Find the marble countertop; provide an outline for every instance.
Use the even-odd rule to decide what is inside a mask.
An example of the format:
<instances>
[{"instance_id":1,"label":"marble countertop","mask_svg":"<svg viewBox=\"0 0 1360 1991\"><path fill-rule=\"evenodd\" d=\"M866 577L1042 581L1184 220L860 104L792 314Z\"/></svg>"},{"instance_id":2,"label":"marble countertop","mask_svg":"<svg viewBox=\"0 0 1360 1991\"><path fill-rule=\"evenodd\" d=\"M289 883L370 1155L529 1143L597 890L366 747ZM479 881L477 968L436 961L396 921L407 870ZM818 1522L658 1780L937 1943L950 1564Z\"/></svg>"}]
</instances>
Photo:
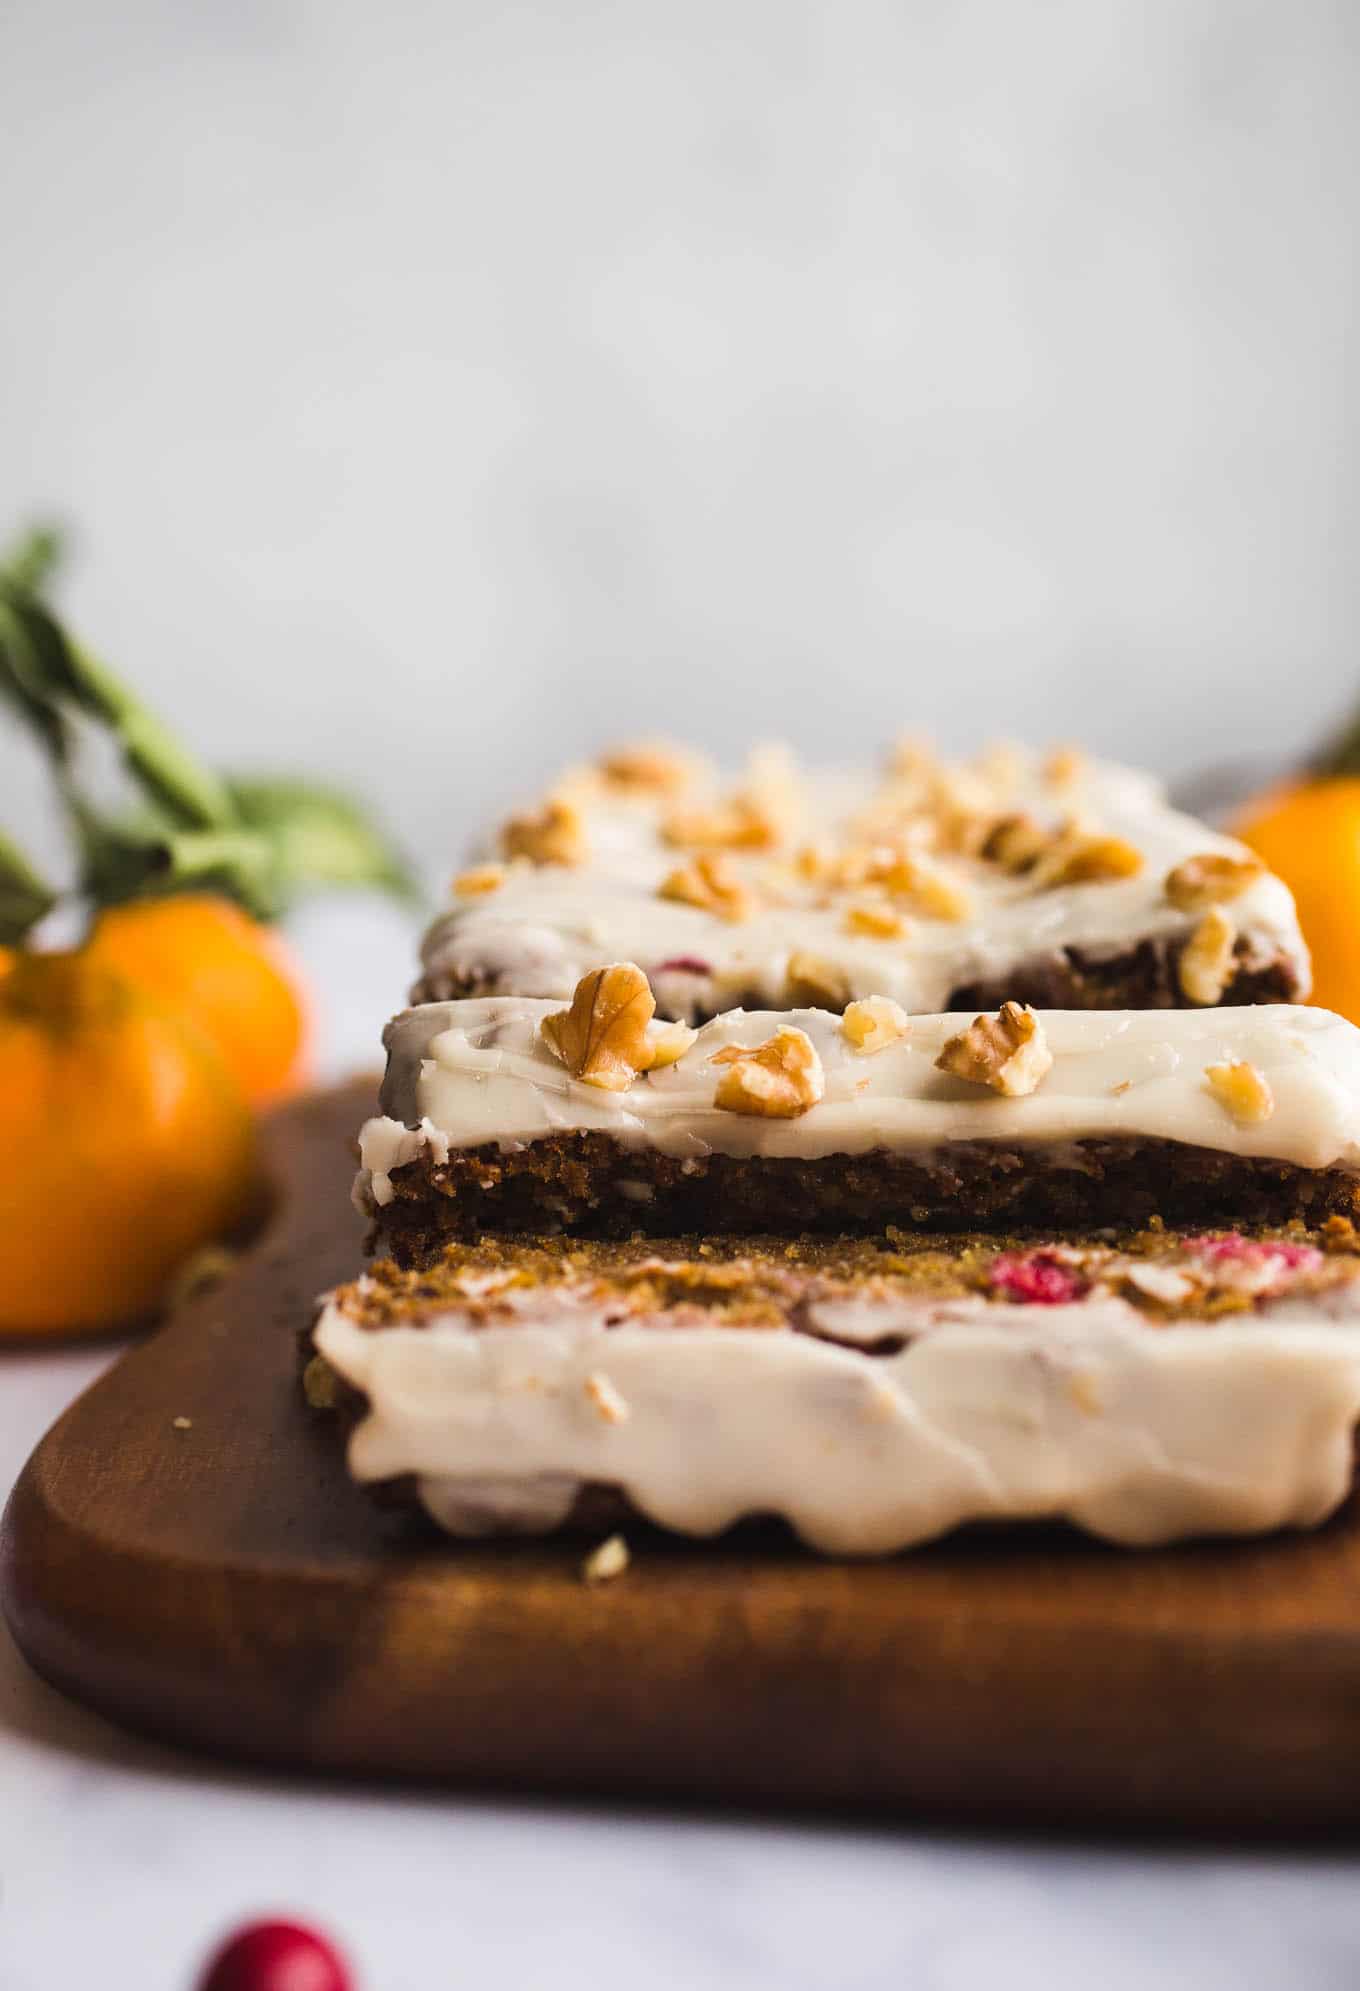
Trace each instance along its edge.
<instances>
[{"instance_id":1,"label":"marble countertop","mask_svg":"<svg viewBox=\"0 0 1360 1991\"><path fill-rule=\"evenodd\" d=\"M60 1991L89 1982L114 1991L191 1991L196 1966L221 1931L255 1914L287 1910L327 1928L351 1953L363 1991L431 1991L431 1986L553 1986L555 1991L823 1991L1052 1991L1099 1982L1102 1991L1343 1991L1360 1980L1360 1924L1353 1859L1344 1851L1249 1853L953 1836L917 1830L577 1804L464 1798L334 1785L225 1768L125 1737L33 1679L0 1630L0 1985L7 1991ZM319 1057L329 1073L363 1062L390 1000L380 963L405 958L381 912L315 915L296 936L322 987L347 991L329 1011ZM0 1390L0 1495L51 1420L118 1352L107 1349L7 1355Z\"/></svg>"}]
</instances>

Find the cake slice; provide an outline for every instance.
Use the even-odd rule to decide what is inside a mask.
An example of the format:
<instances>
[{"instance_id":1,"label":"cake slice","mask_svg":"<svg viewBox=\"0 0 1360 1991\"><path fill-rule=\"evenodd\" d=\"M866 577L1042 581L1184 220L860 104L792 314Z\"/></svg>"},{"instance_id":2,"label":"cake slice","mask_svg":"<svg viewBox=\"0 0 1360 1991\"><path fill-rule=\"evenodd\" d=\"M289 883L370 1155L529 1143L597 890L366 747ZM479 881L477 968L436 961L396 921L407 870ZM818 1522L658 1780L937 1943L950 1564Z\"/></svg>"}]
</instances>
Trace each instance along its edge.
<instances>
[{"instance_id":1,"label":"cake slice","mask_svg":"<svg viewBox=\"0 0 1360 1991\"><path fill-rule=\"evenodd\" d=\"M771 1241L453 1245L420 1274L383 1263L321 1304L306 1381L312 1403L344 1412L350 1470L361 1482L398 1488L455 1536L548 1531L570 1523L609 1525L630 1514L690 1536L711 1536L750 1516L779 1516L816 1550L877 1555L925 1541L966 1522L1064 1518L1100 1537L1131 1545L1317 1525L1348 1495L1360 1399L1360 1261L1353 1227L1336 1217L1315 1233L1176 1235L1157 1229L1121 1240Z\"/></svg>"},{"instance_id":2,"label":"cake slice","mask_svg":"<svg viewBox=\"0 0 1360 1991\"><path fill-rule=\"evenodd\" d=\"M990 1008L1009 998L1043 1007L1148 1008L1301 1000L1311 975L1289 890L1241 845L1174 811L1150 776L1069 753L1041 757L1007 747L952 765L914 747L882 772L801 771L788 756L765 749L735 788L725 789L691 757L659 749L616 754L563 780L542 804L506 825L488 862L459 875L454 905L426 934L414 1002L506 993L565 999L585 972L619 958L637 962L648 975L662 1015L695 1023L733 1007L844 1006L849 1000L884 994L915 1013Z\"/></svg>"},{"instance_id":3,"label":"cake slice","mask_svg":"<svg viewBox=\"0 0 1360 1991\"><path fill-rule=\"evenodd\" d=\"M411 1263L436 1255L445 1240L495 1230L714 1235L744 1231L877 1233L892 1225L932 1229L1132 1226L1158 1215L1171 1225L1259 1224L1353 1213L1360 1168L1360 1031L1328 1012L1284 1005L1177 1012L1035 1012L1011 1003L970 1023L955 1015L913 1016L883 998L854 1003L840 1016L821 1010L725 1014L698 1030L654 1021L647 980L631 963L586 975L568 1008L526 997L428 1004L401 1014L389 1024L381 1112L362 1129L357 1195L393 1251Z\"/></svg>"}]
</instances>

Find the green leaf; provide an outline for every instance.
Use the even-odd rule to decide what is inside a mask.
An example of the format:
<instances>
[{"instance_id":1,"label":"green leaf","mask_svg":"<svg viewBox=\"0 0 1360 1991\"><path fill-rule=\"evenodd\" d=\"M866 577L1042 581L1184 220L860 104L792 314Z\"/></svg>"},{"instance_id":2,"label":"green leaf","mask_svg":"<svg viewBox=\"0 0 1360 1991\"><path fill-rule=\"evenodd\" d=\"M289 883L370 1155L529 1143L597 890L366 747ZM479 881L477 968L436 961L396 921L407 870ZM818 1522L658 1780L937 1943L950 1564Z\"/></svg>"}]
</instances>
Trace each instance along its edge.
<instances>
[{"instance_id":1,"label":"green leaf","mask_svg":"<svg viewBox=\"0 0 1360 1991\"><path fill-rule=\"evenodd\" d=\"M65 643L68 692L75 702L113 732L129 771L148 794L187 828L228 829L236 814L224 783L181 745L158 718L102 664L69 641Z\"/></svg>"},{"instance_id":2,"label":"green leaf","mask_svg":"<svg viewBox=\"0 0 1360 1991\"><path fill-rule=\"evenodd\" d=\"M0 562L0 570L17 585L34 596L42 595L65 558L66 536L63 529L53 524L29 527Z\"/></svg>"},{"instance_id":3,"label":"green leaf","mask_svg":"<svg viewBox=\"0 0 1360 1991\"><path fill-rule=\"evenodd\" d=\"M42 747L57 761L65 760L70 750L70 732L63 714L60 690L60 638L49 618L0 572L0 696L36 734Z\"/></svg>"},{"instance_id":4,"label":"green leaf","mask_svg":"<svg viewBox=\"0 0 1360 1991\"><path fill-rule=\"evenodd\" d=\"M38 873L17 846L0 832L0 944L12 945L20 943L30 931L56 904L57 894Z\"/></svg>"},{"instance_id":5,"label":"green leaf","mask_svg":"<svg viewBox=\"0 0 1360 1991\"><path fill-rule=\"evenodd\" d=\"M104 726L112 734L130 774L142 789L184 828L226 829L236 821L233 805L223 782L179 744L162 722L105 666L75 644L47 608L6 569L0 569L0 688L35 730L56 759L69 758L70 740L64 709L72 706Z\"/></svg>"},{"instance_id":6,"label":"green leaf","mask_svg":"<svg viewBox=\"0 0 1360 1991\"><path fill-rule=\"evenodd\" d=\"M386 891L413 904L420 900L419 888L410 867L360 804L331 788L288 777L230 780L229 792L242 821L268 838L273 846L280 891L286 903L308 889L319 887L371 888Z\"/></svg>"},{"instance_id":7,"label":"green leaf","mask_svg":"<svg viewBox=\"0 0 1360 1991\"><path fill-rule=\"evenodd\" d=\"M66 783L65 800L80 854L82 890L98 905L114 904L141 897L163 896L187 889L213 890L236 901L256 918L270 920L283 909L270 839L250 829L182 830L151 808L115 816L94 807L73 784Z\"/></svg>"}]
</instances>

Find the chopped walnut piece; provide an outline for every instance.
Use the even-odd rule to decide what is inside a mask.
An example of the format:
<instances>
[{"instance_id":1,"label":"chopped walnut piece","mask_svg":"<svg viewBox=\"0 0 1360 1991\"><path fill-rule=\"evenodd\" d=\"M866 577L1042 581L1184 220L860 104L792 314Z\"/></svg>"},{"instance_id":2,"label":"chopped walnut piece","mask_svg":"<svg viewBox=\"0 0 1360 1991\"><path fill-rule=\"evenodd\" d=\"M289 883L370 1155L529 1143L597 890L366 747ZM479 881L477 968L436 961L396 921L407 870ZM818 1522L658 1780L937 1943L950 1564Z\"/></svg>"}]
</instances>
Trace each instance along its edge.
<instances>
[{"instance_id":1,"label":"chopped walnut piece","mask_svg":"<svg viewBox=\"0 0 1360 1991\"><path fill-rule=\"evenodd\" d=\"M891 892L902 894L923 917L946 922L959 923L968 920L974 913L974 902L971 894L961 882L943 870L918 858L902 859L883 882Z\"/></svg>"},{"instance_id":2,"label":"chopped walnut piece","mask_svg":"<svg viewBox=\"0 0 1360 1991\"><path fill-rule=\"evenodd\" d=\"M805 843L798 848L794 860L794 870L799 880L805 884L816 885L828 879L834 873L835 861L826 846L814 843Z\"/></svg>"},{"instance_id":3,"label":"chopped walnut piece","mask_svg":"<svg viewBox=\"0 0 1360 1991\"><path fill-rule=\"evenodd\" d=\"M841 1010L849 997L849 984L844 972L834 964L807 950L795 950L790 956L786 970L789 1001L794 1007L816 1007Z\"/></svg>"},{"instance_id":4,"label":"chopped walnut piece","mask_svg":"<svg viewBox=\"0 0 1360 1991\"><path fill-rule=\"evenodd\" d=\"M929 810L935 825L935 842L939 848L968 855L975 855L985 833L985 827L995 802L994 792L982 774L964 767L941 769L932 780L929 793Z\"/></svg>"},{"instance_id":5,"label":"chopped walnut piece","mask_svg":"<svg viewBox=\"0 0 1360 1991\"><path fill-rule=\"evenodd\" d=\"M979 1015L967 1029L948 1040L936 1061L937 1068L969 1082L988 1086L1009 1098L1031 1094L1054 1063L1038 1018L1032 1009L1007 1000L995 1016Z\"/></svg>"},{"instance_id":6,"label":"chopped walnut piece","mask_svg":"<svg viewBox=\"0 0 1360 1991\"><path fill-rule=\"evenodd\" d=\"M635 791L674 795L691 785L697 773L694 757L662 741L643 741L610 749L600 757L599 768L606 781L614 787Z\"/></svg>"},{"instance_id":7,"label":"chopped walnut piece","mask_svg":"<svg viewBox=\"0 0 1360 1991\"><path fill-rule=\"evenodd\" d=\"M339 1407L343 1396L340 1378L323 1356L317 1353L307 1362L302 1378L304 1395L310 1408L320 1411L333 1411Z\"/></svg>"},{"instance_id":8,"label":"chopped walnut piece","mask_svg":"<svg viewBox=\"0 0 1360 1991\"><path fill-rule=\"evenodd\" d=\"M766 797L739 792L707 808L673 812L661 827L664 840L675 846L708 849L770 850L781 841L782 823Z\"/></svg>"},{"instance_id":9,"label":"chopped walnut piece","mask_svg":"<svg viewBox=\"0 0 1360 1991\"><path fill-rule=\"evenodd\" d=\"M540 1027L543 1038L576 1079L607 1090L623 1091L651 1065L652 1052L647 1029L656 1008L647 977L632 963L617 963L590 972L578 982L570 1008L544 1016Z\"/></svg>"},{"instance_id":10,"label":"chopped walnut piece","mask_svg":"<svg viewBox=\"0 0 1360 1991\"><path fill-rule=\"evenodd\" d=\"M677 1062L691 1047L698 1035L695 1029L681 1022L664 1022L652 1021L647 1027L647 1045L650 1055L649 1070L657 1070Z\"/></svg>"},{"instance_id":11,"label":"chopped walnut piece","mask_svg":"<svg viewBox=\"0 0 1360 1991\"><path fill-rule=\"evenodd\" d=\"M502 831L502 846L507 857L524 857L536 864L580 865L585 862L588 852L584 820L576 803L559 795L551 799L535 814L512 818Z\"/></svg>"},{"instance_id":12,"label":"chopped walnut piece","mask_svg":"<svg viewBox=\"0 0 1360 1991\"><path fill-rule=\"evenodd\" d=\"M1025 754L1023 748L1012 740L1000 739L987 744L976 757L974 767L998 798L1013 791L1019 783L1025 770Z\"/></svg>"},{"instance_id":13,"label":"chopped walnut piece","mask_svg":"<svg viewBox=\"0 0 1360 1991\"><path fill-rule=\"evenodd\" d=\"M859 1054L868 1055L878 1052L907 1035L910 1025L906 1011L892 999L880 996L874 996L848 1003L842 1017L841 1028L846 1039Z\"/></svg>"},{"instance_id":14,"label":"chopped walnut piece","mask_svg":"<svg viewBox=\"0 0 1360 1991\"><path fill-rule=\"evenodd\" d=\"M704 852L688 864L668 874L657 889L659 897L692 905L730 921L737 922L746 919L754 909L754 896L724 857L715 852Z\"/></svg>"},{"instance_id":15,"label":"chopped walnut piece","mask_svg":"<svg viewBox=\"0 0 1360 1991\"><path fill-rule=\"evenodd\" d=\"M1045 758L1042 767L1043 778L1051 786L1058 788L1068 788L1076 784L1086 772L1087 760L1081 749L1070 743L1052 749Z\"/></svg>"},{"instance_id":16,"label":"chopped walnut piece","mask_svg":"<svg viewBox=\"0 0 1360 1991\"><path fill-rule=\"evenodd\" d=\"M1181 990L1192 1004L1211 1006L1218 1002L1233 975L1236 932L1234 924L1219 906L1213 906L1204 916L1181 951L1178 967L1178 979Z\"/></svg>"},{"instance_id":17,"label":"chopped walnut piece","mask_svg":"<svg viewBox=\"0 0 1360 1991\"><path fill-rule=\"evenodd\" d=\"M1052 832L1032 817L1021 812L994 818L983 836L979 853L984 860L996 864L1009 873L1020 873L1034 865L1053 842Z\"/></svg>"},{"instance_id":18,"label":"chopped walnut piece","mask_svg":"<svg viewBox=\"0 0 1360 1991\"><path fill-rule=\"evenodd\" d=\"M1052 841L1031 871L1031 881L1036 889L1043 890L1069 885L1111 881L1138 875L1144 864L1143 854L1124 839L1091 831L1076 824L1068 824Z\"/></svg>"},{"instance_id":19,"label":"chopped walnut piece","mask_svg":"<svg viewBox=\"0 0 1360 1991\"><path fill-rule=\"evenodd\" d=\"M1181 911L1196 911L1236 899L1264 874L1265 866L1254 854L1205 853L1186 860L1169 872L1165 882L1166 898Z\"/></svg>"},{"instance_id":20,"label":"chopped walnut piece","mask_svg":"<svg viewBox=\"0 0 1360 1991\"><path fill-rule=\"evenodd\" d=\"M630 1415L630 1409L626 1400L609 1377L601 1372L595 1371L586 1377L583 1387L586 1398L602 1420L614 1424L626 1422Z\"/></svg>"},{"instance_id":21,"label":"chopped walnut piece","mask_svg":"<svg viewBox=\"0 0 1360 1991\"><path fill-rule=\"evenodd\" d=\"M504 882L507 875L506 867L500 864L489 863L460 872L453 880L454 892L460 896L479 896L496 891Z\"/></svg>"},{"instance_id":22,"label":"chopped walnut piece","mask_svg":"<svg viewBox=\"0 0 1360 1991\"><path fill-rule=\"evenodd\" d=\"M890 775L899 779L923 779L931 773L936 765L932 743L924 736L907 734L899 737L889 751L887 769Z\"/></svg>"},{"instance_id":23,"label":"chopped walnut piece","mask_svg":"<svg viewBox=\"0 0 1360 1991\"><path fill-rule=\"evenodd\" d=\"M585 1557L581 1566L582 1579L590 1586L617 1578L628 1568L631 1559L626 1540L620 1533L606 1539Z\"/></svg>"},{"instance_id":24,"label":"chopped walnut piece","mask_svg":"<svg viewBox=\"0 0 1360 1991\"><path fill-rule=\"evenodd\" d=\"M1246 1124L1257 1124L1269 1118L1274 1110L1275 1103L1273 1093L1267 1080L1257 1067L1245 1060L1207 1066L1204 1074L1215 1097L1237 1121Z\"/></svg>"},{"instance_id":25,"label":"chopped walnut piece","mask_svg":"<svg viewBox=\"0 0 1360 1991\"><path fill-rule=\"evenodd\" d=\"M825 1086L824 1071L818 1052L805 1031L785 1024L761 1045L751 1048L731 1044L717 1053L710 1062L727 1067L719 1078L714 1104L721 1110L769 1117L794 1118L807 1111L822 1098Z\"/></svg>"},{"instance_id":26,"label":"chopped walnut piece","mask_svg":"<svg viewBox=\"0 0 1360 1991\"><path fill-rule=\"evenodd\" d=\"M873 900L865 900L851 905L846 912L844 924L848 933L879 939L895 939L903 937L909 929L905 919L890 907Z\"/></svg>"}]
</instances>

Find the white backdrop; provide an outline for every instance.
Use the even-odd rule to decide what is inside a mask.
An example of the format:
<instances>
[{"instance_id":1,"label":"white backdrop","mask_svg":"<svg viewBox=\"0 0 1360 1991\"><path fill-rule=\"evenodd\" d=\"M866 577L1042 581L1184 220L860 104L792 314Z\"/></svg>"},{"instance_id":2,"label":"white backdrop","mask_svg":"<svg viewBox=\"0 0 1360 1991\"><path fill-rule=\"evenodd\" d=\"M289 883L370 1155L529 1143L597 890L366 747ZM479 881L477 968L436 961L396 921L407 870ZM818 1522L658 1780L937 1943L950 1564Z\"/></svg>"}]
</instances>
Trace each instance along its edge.
<instances>
[{"instance_id":1,"label":"white backdrop","mask_svg":"<svg viewBox=\"0 0 1360 1991\"><path fill-rule=\"evenodd\" d=\"M472 0L425 6L358 0L6 0L0 12L0 524L54 507L84 535L67 598L85 630L219 760L322 767L367 785L410 839L442 852L482 810L602 735L669 726L733 747L758 729L827 753L923 723L962 743L986 729L1089 737L1168 768L1304 743L1360 690L1356 642L1356 265L1360 11L1341 0ZM37 787L0 743L0 822L25 827Z\"/></svg>"}]
</instances>

